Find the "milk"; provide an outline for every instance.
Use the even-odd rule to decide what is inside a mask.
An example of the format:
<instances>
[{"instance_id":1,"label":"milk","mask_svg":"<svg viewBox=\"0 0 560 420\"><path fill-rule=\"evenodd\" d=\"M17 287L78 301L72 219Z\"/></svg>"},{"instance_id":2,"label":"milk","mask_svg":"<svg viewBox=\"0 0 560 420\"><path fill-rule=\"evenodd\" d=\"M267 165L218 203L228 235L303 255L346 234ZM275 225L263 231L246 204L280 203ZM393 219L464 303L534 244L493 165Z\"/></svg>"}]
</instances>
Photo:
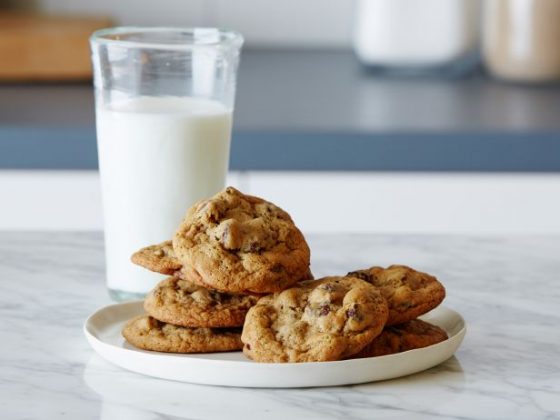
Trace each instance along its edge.
<instances>
[{"instance_id":1,"label":"milk","mask_svg":"<svg viewBox=\"0 0 560 420\"><path fill-rule=\"evenodd\" d=\"M97 109L97 133L104 215L107 277L107 283L110 290L141 294L149 291L162 276L132 264L130 260L131 254L142 247L171 239L186 210L197 200L213 195L224 187L228 164L232 119L232 112L219 103L204 99L169 97L140 97Z\"/></svg>"}]
</instances>

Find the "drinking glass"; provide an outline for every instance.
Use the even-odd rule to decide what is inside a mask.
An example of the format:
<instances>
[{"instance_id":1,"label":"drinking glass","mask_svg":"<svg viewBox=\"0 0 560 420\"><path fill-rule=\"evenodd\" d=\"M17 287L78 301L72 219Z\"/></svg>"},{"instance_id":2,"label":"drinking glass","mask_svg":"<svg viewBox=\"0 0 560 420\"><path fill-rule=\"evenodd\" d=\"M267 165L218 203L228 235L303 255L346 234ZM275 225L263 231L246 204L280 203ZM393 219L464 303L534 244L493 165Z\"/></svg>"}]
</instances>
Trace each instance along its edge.
<instances>
[{"instance_id":1,"label":"drinking glass","mask_svg":"<svg viewBox=\"0 0 560 420\"><path fill-rule=\"evenodd\" d=\"M94 73L97 140L103 204L107 285L112 299L121 300L143 297L163 276L130 263L131 254L143 247L171 239L187 208L200 199L213 195L224 187L228 166L237 69L243 38L239 33L213 28L155 28L121 27L101 30L94 33L90 40Z\"/></svg>"}]
</instances>

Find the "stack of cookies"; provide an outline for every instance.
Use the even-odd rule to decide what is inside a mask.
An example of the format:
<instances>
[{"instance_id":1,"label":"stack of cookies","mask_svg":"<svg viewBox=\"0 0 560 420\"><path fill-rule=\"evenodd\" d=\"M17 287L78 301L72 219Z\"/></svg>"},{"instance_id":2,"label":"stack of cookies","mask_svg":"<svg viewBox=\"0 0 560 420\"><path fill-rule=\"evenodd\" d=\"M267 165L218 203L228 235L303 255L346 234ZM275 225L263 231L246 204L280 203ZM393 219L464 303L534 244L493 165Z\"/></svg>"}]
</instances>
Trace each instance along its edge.
<instances>
[{"instance_id":1,"label":"stack of cookies","mask_svg":"<svg viewBox=\"0 0 560 420\"><path fill-rule=\"evenodd\" d=\"M377 267L351 272L344 276L333 276L313 281L309 268L310 252L305 239L288 214L277 206L260 198L245 195L231 187L209 199L201 201L190 208L172 240L141 249L132 256L133 262L145 268L171 276L158 284L147 296L143 306L148 314L129 321L123 331L124 337L133 345L148 350L183 353L229 351L242 349L246 356L258 362L298 362L327 361L384 355L427 346L445 340L448 335L441 329L416 318L436 307L445 298L445 289L436 278L404 266Z\"/></svg>"},{"instance_id":2,"label":"stack of cookies","mask_svg":"<svg viewBox=\"0 0 560 420\"><path fill-rule=\"evenodd\" d=\"M147 296L143 305L148 315L138 317L128 322L123 331L124 336L132 345L149 350L184 353L229 351L242 349L241 330L248 309L253 306L261 295L280 291L302 280L310 279L310 251L305 239L288 214L276 206L259 198L245 195L233 188L228 188L210 199L199 202L189 209L173 240L141 249L131 257L133 262L147 269L171 276L160 282Z\"/></svg>"}]
</instances>

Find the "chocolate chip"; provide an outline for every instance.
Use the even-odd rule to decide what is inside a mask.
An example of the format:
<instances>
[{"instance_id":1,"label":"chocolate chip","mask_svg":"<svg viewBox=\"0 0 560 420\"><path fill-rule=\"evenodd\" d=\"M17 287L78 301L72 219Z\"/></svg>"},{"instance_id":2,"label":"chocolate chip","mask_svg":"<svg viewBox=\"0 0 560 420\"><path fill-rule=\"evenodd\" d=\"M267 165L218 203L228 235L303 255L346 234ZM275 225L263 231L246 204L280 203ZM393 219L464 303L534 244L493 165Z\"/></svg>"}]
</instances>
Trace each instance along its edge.
<instances>
[{"instance_id":1,"label":"chocolate chip","mask_svg":"<svg viewBox=\"0 0 560 420\"><path fill-rule=\"evenodd\" d=\"M246 350L251 350L251 348L250 344L246 344L245 347L248 349Z\"/></svg>"},{"instance_id":2,"label":"chocolate chip","mask_svg":"<svg viewBox=\"0 0 560 420\"><path fill-rule=\"evenodd\" d=\"M227 244L229 239L230 231L229 227L227 226L226 225L223 231L221 240L223 244Z\"/></svg>"},{"instance_id":3,"label":"chocolate chip","mask_svg":"<svg viewBox=\"0 0 560 420\"><path fill-rule=\"evenodd\" d=\"M210 291L209 293L212 300L218 302L219 304L222 300L222 297L223 295L216 291Z\"/></svg>"},{"instance_id":4,"label":"chocolate chip","mask_svg":"<svg viewBox=\"0 0 560 420\"><path fill-rule=\"evenodd\" d=\"M357 313L356 309L354 308L352 308L346 311L346 315L348 318L352 318L356 317Z\"/></svg>"},{"instance_id":5,"label":"chocolate chip","mask_svg":"<svg viewBox=\"0 0 560 420\"><path fill-rule=\"evenodd\" d=\"M258 252L260 249L260 244L259 246L258 242L251 242L249 245L249 251L252 252Z\"/></svg>"},{"instance_id":6,"label":"chocolate chip","mask_svg":"<svg viewBox=\"0 0 560 420\"><path fill-rule=\"evenodd\" d=\"M331 292L335 290L335 286L331 283L327 283L322 286L323 289Z\"/></svg>"},{"instance_id":7,"label":"chocolate chip","mask_svg":"<svg viewBox=\"0 0 560 420\"><path fill-rule=\"evenodd\" d=\"M402 302L398 305L399 309L403 309L404 310L408 309L413 306L413 303L409 301L406 301Z\"/></svg>"},{"instance_id":8,"label":"chocolate chip","mask_svg":"<svg viewBox=\"0 0 560 420\"><path fill-rule=\"evenodd\" d=\"M277 263L272 266L270 270L275 273L279 273L283 271L284 269L284 267L280 264Z\"/></svg>"},{"instance_id":9,"label":"chocolate chip","mask_svg":"<svg viewBox=\"0 0 560 420\"><path fill-rule=\"evenodd\" d=\"M325 316L329 314L330 312L330 308L328 304L324 304L326 305L322 305L319 309L319 315L321 316Z\"/></svg>"},{"instance_id":10,"label":"chocolate chip","mask_svg":"<svg viewBox=\"0 0 560 420\"><path fill-rule=\"evenodd\" d=\"M370 281L371 277L366 271L356 271L354 272L349 272L347 275L347 276L356 277L363 280Z\"/></svg>"}]
</instances>

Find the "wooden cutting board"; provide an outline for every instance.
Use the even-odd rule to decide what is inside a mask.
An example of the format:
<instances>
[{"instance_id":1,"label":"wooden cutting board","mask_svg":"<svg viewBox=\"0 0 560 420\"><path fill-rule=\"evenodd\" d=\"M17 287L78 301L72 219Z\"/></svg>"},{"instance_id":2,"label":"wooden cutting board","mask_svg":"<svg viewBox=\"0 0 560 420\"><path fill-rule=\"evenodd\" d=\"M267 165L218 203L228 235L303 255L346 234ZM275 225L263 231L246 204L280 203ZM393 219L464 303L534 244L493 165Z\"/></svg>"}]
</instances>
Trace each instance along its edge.
<instances>
[{"instance_id":1,"label":"wooden cutting board","mask_svg":"<svg viewBox=\"0 0 560 420\"><path fill-rule=\"evenodd\" d=\"M0 11L0 81L51 81L82 80L91 78L91 70L90 53L88 39L92 32L98 29L111 26L111 20L107 18L73 17L62 17L22 14Z\"/></svg>"}]
</instances>

